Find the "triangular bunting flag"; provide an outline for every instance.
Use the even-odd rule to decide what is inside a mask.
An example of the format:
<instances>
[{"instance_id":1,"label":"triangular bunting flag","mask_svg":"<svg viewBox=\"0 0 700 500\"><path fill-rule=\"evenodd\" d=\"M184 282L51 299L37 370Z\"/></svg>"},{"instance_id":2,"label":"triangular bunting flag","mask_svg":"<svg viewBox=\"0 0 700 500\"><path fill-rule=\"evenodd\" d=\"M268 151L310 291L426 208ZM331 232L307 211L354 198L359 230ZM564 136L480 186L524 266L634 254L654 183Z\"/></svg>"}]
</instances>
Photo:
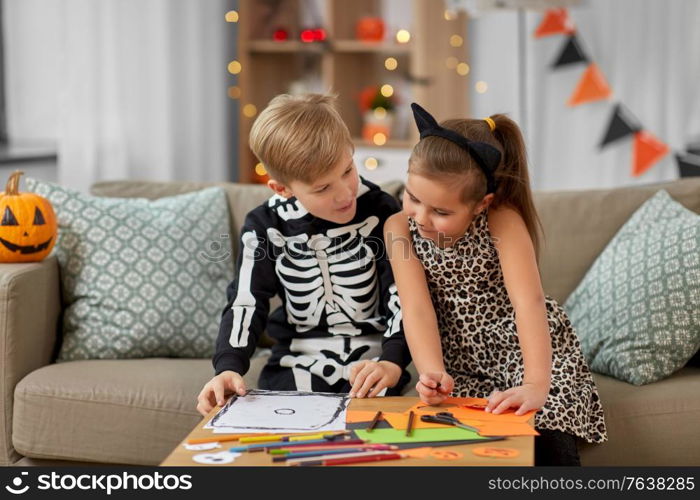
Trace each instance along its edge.
<instances>
[{"instance_id":1,"label":"triangular bunting flag","mask_svg":"<svg viewBox=\"0 0 700 500\"><path fill-rule=\"evenodd\" d=\"M576 88L570 98L567 104L572 107L589 102L604 99L610 96L612 92L603 75L596 64L592 63L587 68L581 78Z\"/></svg>"},{"instance_id":2,"label":"triangular bunting flag","mask_svg":"<svg viewBox=\"0 0 700 500\"><path fill-rule=\"evenodd\" d=\"M663 156L667 154L669 150L669 146L662 142L650 133L644 130L635 133L635 138L633 154L633 166L632 175L638 177L650 169L653 164L660 160Z\"/></svg>"},{"instance_id":3,"label":"triangular bunting flag","mask_svg":"<svg viewBox=\"0 0 700 500\"><path fill-rule=\"evenodd\" d=\"M569 18L567 9L563 8L558 8L554 9L549 9L546 11L543 19L534 33L535 38L540 38L556 34L570 34L574 32L575 28L573 23Z\"/></svg>"},{"instance_id":4,"label":"triangular bunting flag","mask_svg":"<svg viewBox=\"0 0 700 500\"><path fill-rule=\"evenodd\" d=\"M642 128L641 124L636 120L622 104L618 103L615 107L605 136L600 145L601 148L612 142L616 141L641 130Z\"/></svg>"},{"instance_id":5,"label":"triangular bunting flag","mask_svg":"<svg viewBox=\"0 0 700 500\"><path fill-rule=\"evenodd\" d=\"M700 155L690 154L686 154L684 157L679 154L675 154L679 170L679 177L691 177L700 176Z\"/></svg>"},{"instance_id":6,"label":"triangular bunting flag","mask_svg":"<svg viewBox=\"0 0 700 500\"><path fill-rule=\"evenodd\" d=\"M553 63L552 68L556 68L567 65L582 62L589 62L588 58L584 53L578 41L576 34L572 34L567 43L555 62Z\"/></svg>"}]
</instances>

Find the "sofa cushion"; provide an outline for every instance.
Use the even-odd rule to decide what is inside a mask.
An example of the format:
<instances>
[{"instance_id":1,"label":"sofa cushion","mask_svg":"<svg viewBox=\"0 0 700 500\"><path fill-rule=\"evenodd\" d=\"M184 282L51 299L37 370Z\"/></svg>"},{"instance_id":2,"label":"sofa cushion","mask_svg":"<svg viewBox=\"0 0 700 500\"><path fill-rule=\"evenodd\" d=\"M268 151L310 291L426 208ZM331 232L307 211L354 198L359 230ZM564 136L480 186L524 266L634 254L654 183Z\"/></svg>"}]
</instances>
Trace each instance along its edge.
<instances>
[{"instance_id":1,"label":"sofa cushion","mask_svg":"<svg viewBox=\"0 0 700 500\"><path fill-rule=\"evenodd\" d=\"M202 419L196 410L196 398L203 386L213 375L211 361L207 359L176 359L152 358L128 360L93 360L66 362L46 366L27 375L16 387L12 440L15 448L23 455L35 458L149 465L158 465ZM249 388L257 387L257 378L266 357L254 357L251 361L251 368L244 378Z\"/></svg>"},{"instance_id":2,"label":"sofa cushion","mask_svg":"<svg viewBox=\"0 0 700 500\"><path fill-rule=\"evenodd\" d=\"M579 448L582 466L681 466L700 465L700 428L696 424L700 419L700 399L695 395L700 394L700 368L686 367L664 380L644 386L636 386L599 374L593 374L601 398L609 440L601 444L590 444L580 441Z\"/></svg>"},{"instance_id":3,"label":"sofa cushion","mask_svg":"<svg viewBox=\"0 0 700 500\"><path fill-rule=\"evenodd\" d=\"M230 227L231 243L234 254L237 256L239 231L248 212L261 204L272 195L272 191L266 185L226 182L212 183L181 181L160 182L154 181L125 180L121 181L107 181L99 182L91 186L91 193L98 196L131 198L138 197L152 200L191 192L211 187L222 187L226 192L230 213ZM403 185L400 181L386 182L379 187L398 199Z\"/></svg>"},{"instance_id":4,"label":"sofa cushion","mask_svg":"<svg viewBox=\"0 0 700 500\"><path fill-rule=\"evenodd\" d=\"M145 181L106 181L91 185L91 193L97 196L108 197L137 198L144 198L152 200L193 192L211 187L221 187L225 191L229 208L229 228L230 240L234 254L238 252L238 245L239 231L248 212L262 203L272 195L272 191L266 186L257 184L221 183L210 183L179 181L167 182Z\"/></svg>"},{"instance_id":5,"label":"sofa cushion","mask_svg":"<svg viewBox=\"0 0 700 500\"><path fill-rule=\"evenodd\" d=\"M581 347L592 370L638 385L655 382L681 369L700 347L700 217L671 199L666 191L661 190L637 210L610 242L564 305L581 341Z\"/></svg>"},{"instance_id":6,"label":"sofa cushion","mask_svg":"<svg viewBox=\"0 0 700 500\"><path fill-rule=\"evenodd\" d=\"M620 228L639 207L659 190L664 189L679 203L696 213L700 213L700 178L686 178L676 181L611 189L568 191L534 192L534 200L543 226L545 238L540 258L540 269L544 291L563 304L582 279L593 263Z\"/></svg>"},{"instance_id":7,"label":"sofa cushion","mask_svg":"<svg viewBox=\"0 0 700 500\"><path fill-rule=\"evenodd\" d=\"M63 340L59 355L60 360L138 358L160 356L199 358L212 356L222 307L226 302L226 287L234 271L228 241L222 242L229 229L228 212L224 191L218 187L157 200L93 197L49 183L27 179L29 189L41 194L53 204L59 223L59 237L54 251L59 261L64 305Z\"/></svg>"}]
</instances>

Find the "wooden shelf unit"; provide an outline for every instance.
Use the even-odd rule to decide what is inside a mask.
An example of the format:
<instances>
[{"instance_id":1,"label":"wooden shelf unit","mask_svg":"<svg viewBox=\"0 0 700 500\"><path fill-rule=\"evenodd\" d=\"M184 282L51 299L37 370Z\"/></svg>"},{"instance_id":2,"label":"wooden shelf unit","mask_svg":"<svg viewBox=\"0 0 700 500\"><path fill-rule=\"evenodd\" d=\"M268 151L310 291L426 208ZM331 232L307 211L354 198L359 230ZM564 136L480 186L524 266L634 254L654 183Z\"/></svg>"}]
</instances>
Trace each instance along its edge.
<instances>
[{"instance_id":1,"label":"wooden shelf unit","mask_svg":"<svg viewBox=\"0 0 700 500\"><path fill-rule=\"evenodd\" d=\"M410 119L407 109L411 101L419 102L438 117L468 116L468 94L469 76L461 76L446 67L445 61L451 56L468 63L468 49L465 30L465 13L459 13L458 19L449 21L444 18L444 2L432 0L408 0L404 3L411 11L411 25L403 27L411 33L409 43L397 43L394 32L388 32L393 20L385 18L386 32L383 42L366 42L357 40L355 34L357 21L364 16L381 16L382 0L318 0L323 18L320 23L327 35L326 41L307 43L299 41L299 31L307 26L301 26L302 9L308 4L302 0L285 0L280 3L281 8L273 13L268 6L272 3L253 0L239 0L238 55L242 70L238 77L241 111L246 104L253 104L259 113L275 95L290 92L290 84L313 73L319 91L337 93L339 111L349 128L356 146L377 147L361 138L362 119L358 98L361 91L369 85L392 84L397 90L403 121ZM238 174L239 182L253 182L257 179L254 170L257 160L247 145L250 129L256 116L248 117L240 112ZM410 148L418 139L414 125L394 126L396 131L381 148ZM275 27L283 27L289 32L289 41L273 41L272 36ZM451 47L449 39L454 32L465 38L462 47ZM384 64L386 57L394 57L398 62L398 68L392 72L386 69Z\"/></svg>"}]
</instances>

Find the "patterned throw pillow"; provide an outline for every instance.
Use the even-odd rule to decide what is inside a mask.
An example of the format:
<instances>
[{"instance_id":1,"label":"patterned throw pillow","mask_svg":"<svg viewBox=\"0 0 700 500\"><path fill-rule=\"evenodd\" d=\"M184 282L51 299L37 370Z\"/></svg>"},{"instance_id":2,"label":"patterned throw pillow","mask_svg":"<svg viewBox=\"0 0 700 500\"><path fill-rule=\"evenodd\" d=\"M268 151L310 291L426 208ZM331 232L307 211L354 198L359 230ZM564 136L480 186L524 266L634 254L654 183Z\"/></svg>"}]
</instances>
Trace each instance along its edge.
<instances>
[{"instance_id":1,"label":"patterned throw pillow","mask_svg":"<svg viewBox=\"0 0 700 500\"><path fill-rule=\"evenodd\" d=\"M64 306L63 339L58 360L138 358L149 357L210 357L213 352L222 308L226 301L226 287L234 272L227 235L229 231L229 215L224 189L214 188L152 201L139 198L104 198L89 196L52 184L27 178L27 188L47 198L52 204L58 217L59 233L55 251L59 263Z\"/></svg>"},{"instance_id":2,"label":"patterned throw pillow","mask_svg":"<svg viewBox=\"0 0 700 500\"><path fill-rule=\"evenodd\" d=\"M580 339L582 348L592 370L638 385L654 382L666 377L684 366L700 346L700 217L673 200L663 189L642 205L623 226L594 263L582 281L564 305Z\"/></svg>"}]
</instances>

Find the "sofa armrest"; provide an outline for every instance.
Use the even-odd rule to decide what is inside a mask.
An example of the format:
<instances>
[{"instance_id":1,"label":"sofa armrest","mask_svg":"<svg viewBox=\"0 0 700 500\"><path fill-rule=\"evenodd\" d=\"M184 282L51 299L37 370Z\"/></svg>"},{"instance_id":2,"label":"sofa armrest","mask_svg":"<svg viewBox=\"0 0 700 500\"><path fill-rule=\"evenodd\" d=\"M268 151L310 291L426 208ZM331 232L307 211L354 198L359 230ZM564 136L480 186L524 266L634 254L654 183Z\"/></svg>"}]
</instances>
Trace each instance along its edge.
<instances>
[{"instance_id":1,"label":"sofa armrest","mask_svg":"<svg viewBox=\"0 0 700 500\"><path fill-rule=\"evenodd\" d=\"M14 463L20 457L14 449L11 441L14 391L17 384L25 375L51 362L57 335L57 329L61 311L59 272L58 262L55 256L50 256L40 262L32 263L0 264L0 461L0 465L8 465Z\"/></svg>"}]
</instances>

